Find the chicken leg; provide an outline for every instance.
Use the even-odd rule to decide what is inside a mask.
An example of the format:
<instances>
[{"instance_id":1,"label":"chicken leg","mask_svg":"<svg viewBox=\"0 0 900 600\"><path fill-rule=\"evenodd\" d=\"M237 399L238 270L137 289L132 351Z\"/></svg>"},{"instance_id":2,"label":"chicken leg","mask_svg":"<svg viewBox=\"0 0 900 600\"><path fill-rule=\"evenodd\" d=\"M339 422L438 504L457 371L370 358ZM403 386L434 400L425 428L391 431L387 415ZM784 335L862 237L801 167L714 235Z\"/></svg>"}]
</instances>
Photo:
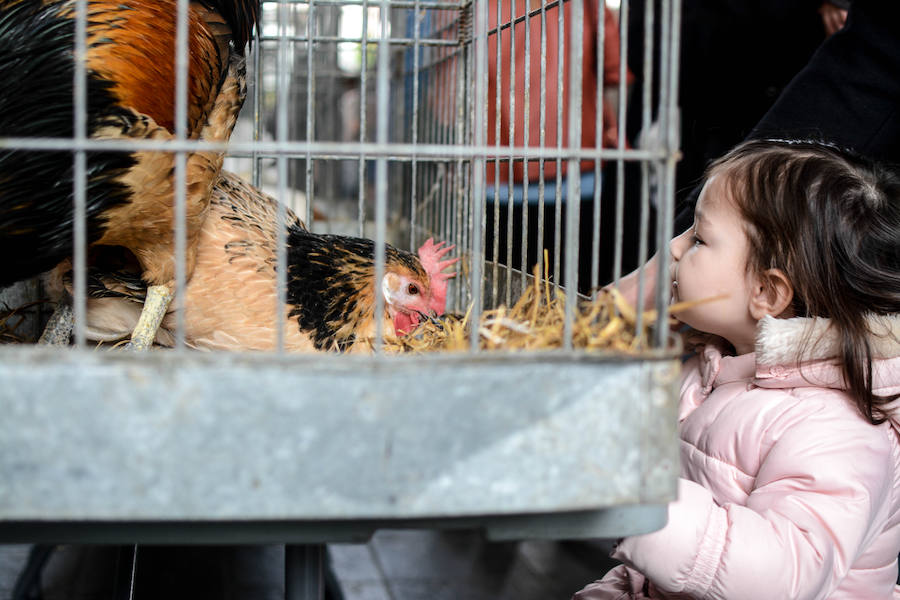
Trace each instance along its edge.
<instances>
[{"instance_id":1,"label":"chicken leg","mask_svg":"<svg viewBox=\"0 0 900 600\"><path fill-rule=\"evenodd\" d=\"M54 346L65 346L69 344L74 325L74 317L71 305L67 302L59 301L39 339L38 344Z\"/></svg>"},{"instance_id":2,"label":"chicken leg","mask_svg":"<svg viewBox=\"0 0 900 600\"><path fill-rule=\"evenodd\" d=\"M163 283L163 285L148 286L145 302L139 320L132 333L131 340L125 348L141 351L148 349L154 342L160 325L174 296L172 286Z\"/></svg>"}]
</instances>

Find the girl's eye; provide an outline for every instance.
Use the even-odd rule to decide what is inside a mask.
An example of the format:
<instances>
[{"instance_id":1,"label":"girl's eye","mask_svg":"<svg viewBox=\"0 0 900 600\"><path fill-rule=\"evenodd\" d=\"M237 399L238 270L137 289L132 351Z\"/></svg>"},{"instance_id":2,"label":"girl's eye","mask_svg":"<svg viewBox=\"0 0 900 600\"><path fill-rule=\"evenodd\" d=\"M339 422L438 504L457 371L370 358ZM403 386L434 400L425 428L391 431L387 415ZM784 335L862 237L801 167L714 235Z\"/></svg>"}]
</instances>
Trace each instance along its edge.
<instances>
[{"instance_id":1,"label":"girl's eye","mask_svg":"<svg viewBox=\"0 0 900 600\"><path fill-rule=\"evenodd\" d=\"M408 290L407 290L409 295L416 295L419 293L419 289L416 285L412 283L408 285Z\"/></svg>"},{"instance_id":2,"label":"girl's eye","mask_svg":"<svg viewBox=\"0 0 900 600\"><path fill-rule=\"evenodd\" d=\"M695 233L691 238L692 245L701 245L704 243L703 242Z\"/></svg>"}]
</instances>

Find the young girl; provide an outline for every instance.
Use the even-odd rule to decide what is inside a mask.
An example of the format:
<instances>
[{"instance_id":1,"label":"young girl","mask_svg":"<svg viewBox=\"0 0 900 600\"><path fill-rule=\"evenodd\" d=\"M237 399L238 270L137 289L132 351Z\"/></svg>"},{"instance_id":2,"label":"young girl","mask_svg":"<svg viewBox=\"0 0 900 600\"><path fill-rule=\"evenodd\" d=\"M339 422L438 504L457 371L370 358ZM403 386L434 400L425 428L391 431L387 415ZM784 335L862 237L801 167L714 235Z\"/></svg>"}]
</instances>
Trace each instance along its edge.
<instances>
[{"instance_id":1,"label":"young girl","mask_svg":"<svg viewBox=\"0 0 900 600\"><path fill-rule=\"evenodd\" d=\"M574 595L577 600L632 598L679 598L766 599L799 598L863 599L900 598L897 555L900 550L900 221L900 174L827 146L811 142L753 141L740 145L711 167L697 205L693 227L670 242L673 301L723 297L678 314L677 318L713 340L685 365L680 398L681 476L677 501L669 505L669 523L660 531L621 540L612 556L625 563Z\"/></svg>"}]
</instances>

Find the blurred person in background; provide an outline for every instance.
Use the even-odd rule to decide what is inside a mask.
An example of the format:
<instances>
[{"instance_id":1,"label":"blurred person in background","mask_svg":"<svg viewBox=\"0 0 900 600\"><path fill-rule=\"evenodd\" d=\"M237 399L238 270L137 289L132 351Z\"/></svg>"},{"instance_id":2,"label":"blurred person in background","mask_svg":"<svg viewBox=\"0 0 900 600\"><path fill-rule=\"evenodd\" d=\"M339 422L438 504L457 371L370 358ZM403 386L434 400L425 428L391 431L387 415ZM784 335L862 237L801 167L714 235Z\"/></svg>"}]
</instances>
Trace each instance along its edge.
<instances>
[{"instance_id":1,"label":"blurred person in background","mask_svg":"<svg viewBox=\"0 0 900 600\"><path fill-rule=\"evenodd\" d=\"M782 137L787 138L815 138L841 146L873 159L888 163L900 163L900 62L900 3L877 0L854 0L847 9L843 25L827 38L815 52L809 61L789 83L771 107L746 136L751 139ZM685 200L676 214L674 234L687 230L691 223L697 190L687 185L680 195ZM816 12L826 33L840 23L844 14L838 4L833 8L819 3ZM653 282L657 269L657 256L643 266L650 285L645 287L643 301L645 306L653 305ZM633 302L637 302L637 270L622 280L620 290Z\"/></svg>"},{"instance_id":2,"label":"blurred person in background","mask_svg":"<svg viewBox=\"0 0 900 600\"><path fill-rule=\"evenodd\" d=\"M543 69L541 60L541 0L502 0L499 18L497 2L489 2L488 31L494 30L513 19L525 18L514 26L514 44L509 26L501 30L499 62L497 52L498 36L495 31L488 36L487 143L492 148L498 144L498 121L500 146L526 146L533 147L541 146L541 77L545 83L543 147L553 152L559 144L568 148L570 52L572 33L571 3L564 3L563 56L559 52L559 7L546 8L546 53ZM620 81L620 43L618 18L611 9L595 0L585 0L583 22L582 104L581 111L582 147L616 147L619 137L616 103ZM494 201L500 200L499 261L517 268L521 266L521 223L526 169L523 161L499 160L488 159L486 173L487 199L487 259L492 260ZM541 257L541 249L548 248L553 256L557 165L555 159L545 160L542 172L539 160L529 161L527 169L528 245L527 272ZM586 160L581 163L579 287L584 291L590 282L595 162ZM613 180L606 169L602 178L603 193L601 245L600 260L613 254L612 216ZM506 255L508 198L511 186L513 195L513 255L508 263ZM540 175L544 173L544 236L538 241L537 233ZM564 159L560 169L563 207L567 205L567 165ZM634 230L629 239L637 239L637 213L629 210L628 226ZM601 282L609 277L612 263L601 263ZM601 28L603 32L603 65L598 65L598 47ZM530 36L528 61L526 65L526 27ZM562 107L562 123L558 129L557 107ZM601 106L597 102L598 85L603 87ZM597 139L597 121L602 118L600 140ZM526 73L529 78L526 122ZM510 126L512 121L513 131L510 145ZM563 240L565 216L562 217ZM511 99L512 79L515 85ZM628 72L626 84L632 80Z\"/></svg>"},{"instance_id":3,"label":"blurred person in background","mask_svg":"<svg viewBox=\"0 0 900 600\"><path fill-rule=\"evenodd\" d=\"M695 187L707 165L744 139L777 99L791 80L807 63L824 40L844 25L848 3L843 0L809 0L785 2L781 0L737 0L726 2L710 2L703 0L682 0L678 97L682 156L676 166L676 202L679 207L690 197L696 197ZM629 101L626 130L628 139L636 146L641 145L645 11L647 0L633 0L629 5L627 62L636 77ZM660 0L654 0L656 65L659 59ZM653 120L656 115L660 71L656 68L652 96Z\"/></svg>"}]
</instances>

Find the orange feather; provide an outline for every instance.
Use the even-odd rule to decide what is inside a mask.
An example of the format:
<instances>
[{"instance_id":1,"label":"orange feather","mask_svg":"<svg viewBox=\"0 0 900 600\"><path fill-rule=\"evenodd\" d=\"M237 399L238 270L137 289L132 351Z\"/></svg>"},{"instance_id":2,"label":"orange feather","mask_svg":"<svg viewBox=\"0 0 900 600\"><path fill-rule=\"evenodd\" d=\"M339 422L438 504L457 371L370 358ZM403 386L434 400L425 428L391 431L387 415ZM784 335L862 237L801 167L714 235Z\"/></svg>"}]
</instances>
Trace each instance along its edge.
<instances>
[{"instance_id":1,"label":"orange feather","mask_svg":"<svg viewBox=\"0 0 900 600\"><path fill-rule=\"evenodd\" d=\"M157 0L153 2L116 2L94 1L90 4L91 22L88 32L88 67L115 83L112 89L121 104L153 118L159 125L174 133L175 108L176 26L176 2L172 0ZM222 55L211 28L195 9L189 12L188 42L190 61L188 72L188 137L196 137L204 119L211 107L227 62L227 55ZM114 43L101 43L110 39Z\"/></svg>"}]
</instances>

